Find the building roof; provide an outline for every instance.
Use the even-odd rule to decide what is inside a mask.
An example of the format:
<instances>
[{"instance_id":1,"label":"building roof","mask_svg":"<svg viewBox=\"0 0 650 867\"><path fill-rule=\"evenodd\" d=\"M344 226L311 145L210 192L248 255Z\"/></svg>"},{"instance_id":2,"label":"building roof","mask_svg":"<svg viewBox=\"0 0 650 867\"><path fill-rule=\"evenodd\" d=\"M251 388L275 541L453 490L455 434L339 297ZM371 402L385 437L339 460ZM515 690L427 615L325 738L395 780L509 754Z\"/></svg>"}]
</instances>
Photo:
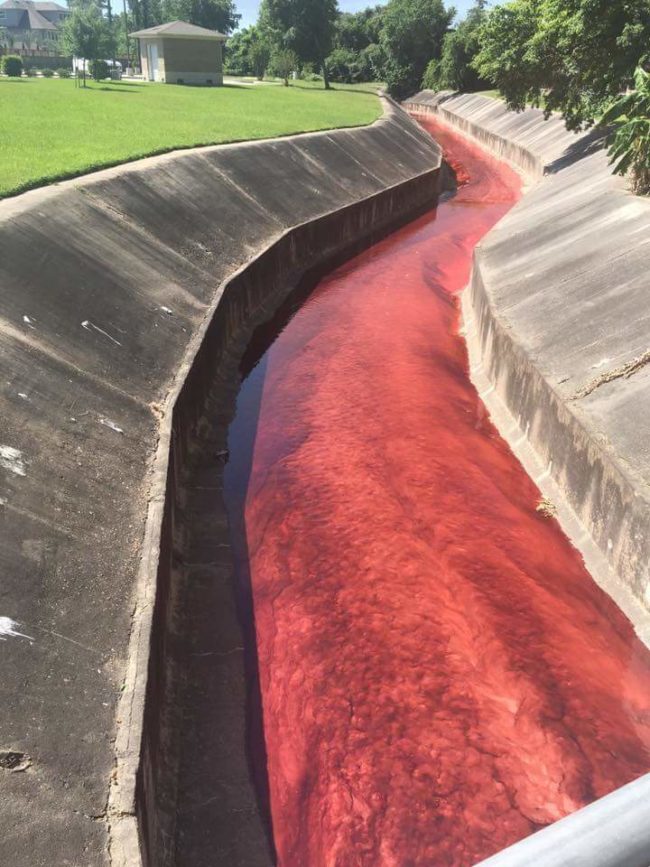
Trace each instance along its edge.
<instances>
[{"instance_id":1,"label":"building roof","mask_svg":"<svg viewBox=\"0 0 650 867\"><path fill-rule=\"evenodd\" d=\"M210 39L224 41L227 37L223 34L216 31L197 26L183 21L174 21L131 33L130 36L137 38L155 38L159 37L170 38Z\"/></svg>"},{"instance_id":2,"label":"building roof","mask_svg":"<svg viewBox=\"0 0 650 867\"><path fill-rule=\"evenodd\" d=\"M28 9L27 12L29 20L29 29L36 30L58 30L57 26L42 15L39 10L32 9Z\"/></svg>"},{"instance_id":3,"label":"building roof","mask_svg":"<svg viewBox=\"0 0 650 867\"><path fill-rule=\"evenodd\" d=\"M44 2L39 2L39 0L6 0L6 2L0 4L0 9L19 9L28 10L32 9L38 12L49 11L55 11L63 13L70 11L65 7L51 0L44 0Z\"/></svg>"},{"instance_id":4,"label":"building roof","mask_svg":"<svg viewBox=\"0 0 650 867\"><path fill-rule=\"evenodd\" d=\"M64 13L69 10L53 2L34 2L34 0L8 0L0 5L0 9L7 10L16 10L21 11L27 15L27 22L22 21L21 26L26 27L32 30L58 30L57 26L42 15L41 12L48 11L58 11Z\"/></svg>"}]
</instances>

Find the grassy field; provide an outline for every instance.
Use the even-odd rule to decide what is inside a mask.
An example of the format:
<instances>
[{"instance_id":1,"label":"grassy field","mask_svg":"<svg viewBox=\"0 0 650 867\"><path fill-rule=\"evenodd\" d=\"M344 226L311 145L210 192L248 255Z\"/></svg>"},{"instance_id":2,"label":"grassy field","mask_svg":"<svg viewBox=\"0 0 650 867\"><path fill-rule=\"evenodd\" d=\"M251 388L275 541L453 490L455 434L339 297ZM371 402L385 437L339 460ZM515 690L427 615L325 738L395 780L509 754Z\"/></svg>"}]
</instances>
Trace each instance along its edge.
<instances>
[{"instance_id":1,"label":"grassy field","mask_svg":"<svg viewBox=\"0 0 650 867\"><path fill-rule=\"evenodd\" d=\"M485 91L480 91L476 94L479 95L489 97L495 99L502 99L500 92L497 90L483 90Z\"/></svg>"},{"instance_id":2,"label":"grassy field","mask_svg":"<svg viewBox=\"0 0 650 867\"><path fill-rule=\"evenodd\" d=\"M90 83L87 89L75 88L73 80L25 78L16 80L1 78L0 83L0 198L57 180L137 158L178 148L284 135L292 133L372 123L381 113L381 105L376 96L360 87L341 85L328 92L314 86L296 82L293 86L226 86L220 89L120 82Z\"/></svg>"},{"instance_id":3,"label":"grassy field","mask_svg":"<svg viewBox=\"0 0 650 867\"><path fill-rule=\"evenodd\" d=\"M495 99L503 100L504 99L499 90L486 90L478 92L478 95L489 97ZM545 100L544 95L542 95L540 108L544 109L545 105Z\"/></svg>"}]
</instances>

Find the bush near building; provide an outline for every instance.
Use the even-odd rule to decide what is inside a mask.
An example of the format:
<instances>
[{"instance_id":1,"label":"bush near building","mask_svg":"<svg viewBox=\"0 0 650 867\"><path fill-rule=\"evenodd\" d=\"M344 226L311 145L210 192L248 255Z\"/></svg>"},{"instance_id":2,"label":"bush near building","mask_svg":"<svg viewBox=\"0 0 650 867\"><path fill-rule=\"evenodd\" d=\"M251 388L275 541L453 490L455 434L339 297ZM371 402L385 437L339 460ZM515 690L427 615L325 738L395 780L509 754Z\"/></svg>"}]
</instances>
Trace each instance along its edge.
<instances>
[{"instance_id":1,"label":"bush near building","mask_svg":"<svg viewBox=\"0 0 650 867\"><path fill-rule=\"evenodd\" d=\"M20 56L14 55L5 55L2 59L1 67L4 74L10 77L21 77L23 69L23 62Z\"/></svg>"},{"instance_id":2,"label":"bush near building","mask_svg":"<svg viewBox=\"0 0 650 867\"><path fill-rule=\"evenodd\" d=\"M89 71L92 78L96 81L100 81L110 77L110 69L108 63L102 59L91 60L89 67Z\"/></svg>"}]
</instances>

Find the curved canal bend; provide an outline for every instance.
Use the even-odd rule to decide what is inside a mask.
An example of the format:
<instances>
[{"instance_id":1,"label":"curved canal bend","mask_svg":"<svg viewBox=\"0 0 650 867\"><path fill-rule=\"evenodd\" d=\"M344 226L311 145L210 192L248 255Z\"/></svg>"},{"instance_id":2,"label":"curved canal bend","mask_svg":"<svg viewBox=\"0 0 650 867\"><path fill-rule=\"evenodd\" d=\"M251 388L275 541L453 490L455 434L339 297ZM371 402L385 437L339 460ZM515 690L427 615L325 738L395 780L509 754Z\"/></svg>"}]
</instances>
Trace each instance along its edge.
<instances>
[{"instance_id":1,"label":"curved canal bend","mask_svg":"<svg viewBox=\"0 0 650 867\"><path fill-rule=\"evenodd\" d=\"M254 604L274 840L281 867L406 867L410 865L470 865L644 773L650 768L650 656L616 606L598 589L555 521L535 512L541 496L490 422L469 378L465 346L459 334L458 292L468 283L473 246L520 197L520 180L513 171L435 122L425 121L464 182L452 199L324 278L244 381L231 431L225 493L233 527L244 525L239 568L250 577Z\"/></svg>"}]
</instances>

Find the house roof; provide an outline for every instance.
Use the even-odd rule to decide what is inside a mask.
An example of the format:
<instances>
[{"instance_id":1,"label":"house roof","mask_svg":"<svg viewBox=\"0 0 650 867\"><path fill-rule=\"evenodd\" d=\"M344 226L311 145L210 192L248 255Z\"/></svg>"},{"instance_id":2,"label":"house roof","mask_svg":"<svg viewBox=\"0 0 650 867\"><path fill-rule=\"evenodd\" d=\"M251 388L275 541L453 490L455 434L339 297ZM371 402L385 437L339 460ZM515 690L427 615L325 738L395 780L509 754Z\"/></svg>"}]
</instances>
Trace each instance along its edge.
<instances>
[{"instance_id":1,"label":"house roof","mask_svg":"<svg viewBox=\"0 0 650 867\"><path fill-rule=\"evenodd\" d=\"M45 0L45 2L39 2L39 0L6 0L6 2L0 4L0 9L19 9L28 10L32 9L38 12L49 11L55 11L63 13L70 11L65 7L51 0Z\"/></svg>"},{"instance_id":2,"label":"house roof","mask_svg":"<svg viewBox=\"0 0 650 867\"><path fill-rule=\"evenodd\" d=\"M33 30L58 30L57 26L42 15L41 11L53 11L68 12L65 8L53 2L34 2L34 0L8 0L0 5L0 9L21 11L26 14L28 20L21 25Z\"/></svg>"},{"instance_id":3,"label":"house roof","mask_svg":"<svg viewBox=\"0 0 650 867\"><path fill-rule=\"evenodd\" d=\"M29 28L33 30L58 30L57 26L42 15L39 10L32 9L28 9L27 12L29 20Z\"/></svg>"},{"instance_id":4,"label":"house roof","mask_svg":"<svg viewBox=\"0 0 650 867\"><path fill-rule=\"evenodd\" d=\"M212 39L214 40L225 41L227 37L223 34L216 31L201 27L182 21L174 21L131 33L130 36L143 39L160 37L171 38Z\"/></svg>"}]
</instances>

